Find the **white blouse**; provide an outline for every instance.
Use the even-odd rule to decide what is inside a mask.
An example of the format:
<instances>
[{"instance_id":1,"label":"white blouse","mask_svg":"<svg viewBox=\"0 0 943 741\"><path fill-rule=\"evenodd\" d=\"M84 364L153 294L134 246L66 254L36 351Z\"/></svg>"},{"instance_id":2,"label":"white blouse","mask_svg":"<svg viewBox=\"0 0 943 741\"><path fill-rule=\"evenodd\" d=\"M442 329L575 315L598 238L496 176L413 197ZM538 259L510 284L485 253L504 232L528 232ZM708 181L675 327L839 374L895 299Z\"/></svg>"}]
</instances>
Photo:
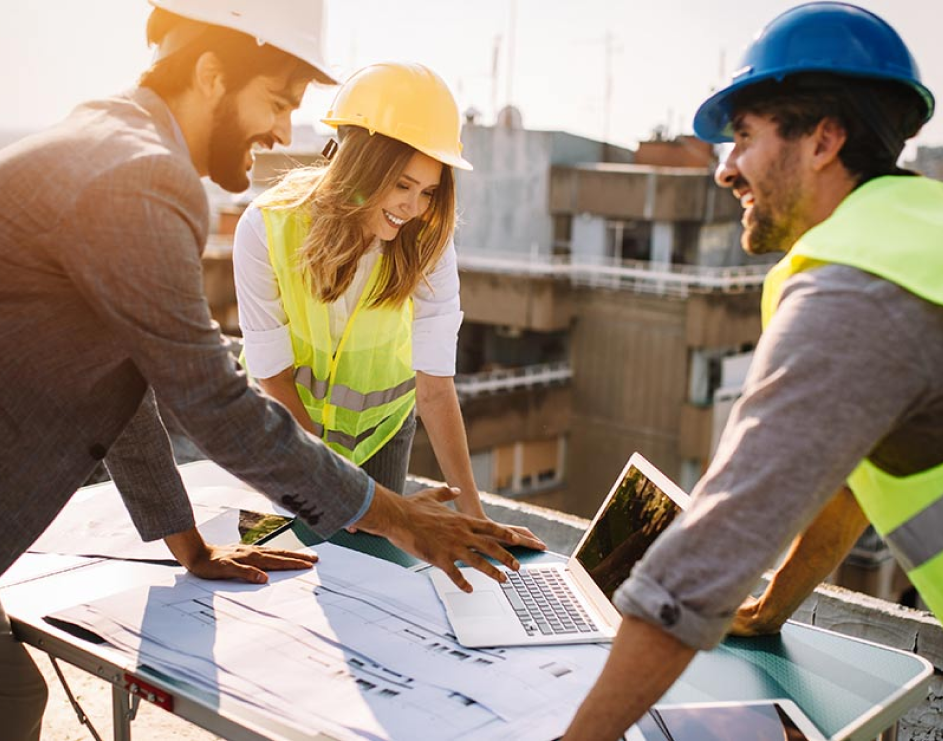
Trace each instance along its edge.
<instances>
[{"instance_id":1,"label":"white blouse","mask_svg":"<svg viewBox=\"0 0 943 741\"><path fill-rule=\"evenodd\" d=\"M241 216L236 229L233 248L233 262L239 321L243 336L246 361L250 374L257 378L269 378L292 366L294 361L287 316L281 302L275 273L270 263L263 215L257 207L251 207ZM429 285L421 281L414 292L413 345L413 369L435 376L454 376L457 338L463 315L460 308L457 260L454 244L451 239L439 262L427 276ZM353 281L343 296L329 306L330 331L336 346L368 280L380 252L380 243L377 239L359 263Z\"/></svg>"}]
</instances>

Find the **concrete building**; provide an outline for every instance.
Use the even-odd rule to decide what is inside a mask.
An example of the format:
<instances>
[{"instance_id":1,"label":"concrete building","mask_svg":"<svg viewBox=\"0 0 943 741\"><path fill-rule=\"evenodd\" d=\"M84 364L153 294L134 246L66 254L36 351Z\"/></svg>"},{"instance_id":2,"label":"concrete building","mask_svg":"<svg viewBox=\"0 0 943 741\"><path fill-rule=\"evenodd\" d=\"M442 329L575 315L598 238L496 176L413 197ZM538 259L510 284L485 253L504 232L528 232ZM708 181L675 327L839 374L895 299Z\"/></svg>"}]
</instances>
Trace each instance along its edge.
<instances>
[{"instance_id":1,"label":"concrete building","mask_svg":"<svg viewBox=\"0 0 943 741\"><path fill-rule=\"evenodd\" d=\"M689 488L710 458L713 431L723 422L714 413L713 392L724 385L729 398L739 390L722 376L722 359L750 351L759 334L758 299L765 264L747 265L738 244L740 209L735 200L712 184L712 148L687 137L643 143L636 152L563 132L531 131L516 127L511 115L507 125L492 127L467 124L462 137L475 171L457 173L460 223L457 233L465 321L460 335L457 379L479 488L584 515L591 515L629 454L637 449ZM250 198L216 198L217 230L204 259L208 295L214 314L227 332L238 333L229 251L236 218ZM304 152L263 153L257 158L251 194L259 191L292 166L315 163L322 141L308 135ZM410 469L419 476L441 477L428 440L420 428Z\"/></svg>"},{"instance_id":2,"label":"concrete building","mask_svg":"<svg viewBox=\"0 0 943 741\"><path fill-rule=\"evenodd\" d=\"M759 332L759 295L769 259L748 258L739 247L740 207L736 200L713 184L712 150L687 138L644 142L635 153L564 133L468 125L465 130L466 151L476 170L457 174L462 223L457 234L465 319L459 339L457 386L461 400L478 488L581 516L591 516L629 455L638 450L689 491L707 465L731 407L738 396ZM232 229L245 201L218 199L218 231L205 256L207 290L213 311L226 331L238 333L230 254ZM835 578L839 582L894 601L902 599L909 586L879 540L865 538ZM318 154L293 152L260 155L254 173L254 191L259 191L292 166L316 162ZM420 424L410 468L413 474L442 479L429 441Z\"/></svg>"},{"instance_id":3,"label":"concrete building","mask_svg":"<svg viewBox=\"0 0 943 741\"><path fill-rule=\"evenodd\" d=\"M767 264L748 265L739 245L739 204L712 184L713 152L688 138L642 144L637 154L563 133L471 125L462 136L475 171L459 173L458 186L462 223L457 235L465 317L459 344L458 384L479 488L585 516L592 514L630 453L638 449L686 487L694 483L709 458L714 426L713 391L721 386L721 360L750 350L759 335L759 289ZM421 476L440 477L428 440L419 432L410 469Z\"/></svg>"},{"instance_id":4,"label":"concrete building","mask_svg":"<svg viewBox=\"0 0 943 741\"><path fill-rule=\"evenodd\" d=\"M904 166L914 170L935 179L943 180L943 146L917 146L916 155L913 161L906 162Z\"/></svg>"}]
</instances>

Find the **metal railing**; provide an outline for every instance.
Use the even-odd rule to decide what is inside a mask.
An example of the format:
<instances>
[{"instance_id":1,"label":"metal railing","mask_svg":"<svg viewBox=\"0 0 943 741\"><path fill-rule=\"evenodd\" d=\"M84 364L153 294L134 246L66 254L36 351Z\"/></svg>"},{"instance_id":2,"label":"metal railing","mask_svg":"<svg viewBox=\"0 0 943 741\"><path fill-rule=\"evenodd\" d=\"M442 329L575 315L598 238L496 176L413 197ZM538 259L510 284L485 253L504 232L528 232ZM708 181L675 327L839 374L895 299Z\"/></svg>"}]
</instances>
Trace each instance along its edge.
<instances>
[{"instance_id":1,"label":"metal railing","mask_svg":"<svg viewBox=\"0 0 943 741\"><path fill-rule=\"evenodd\" d=\"M557 362L505 369L501 369L472 374L456 374L454 381L459 398L465 399L483 395L564 383L572 379L573 371L568 361Z\"/></svg>"},{"instance_id":2,"label":"metal railing","mask_svg":"<svg viewBox=\"0 0 943 741\"><path fill-rule=\"evenodd\" d=\"M458 255L459 268L480 271L545 277L566 280L575 285L667 295L685 296L693 292L721 292L728 293L761 287L770 265L719 267L696 266L646 261L581 257L574 261L572 257L558 256L497 254L460 248Z\"/></svg>"}]
</instances>

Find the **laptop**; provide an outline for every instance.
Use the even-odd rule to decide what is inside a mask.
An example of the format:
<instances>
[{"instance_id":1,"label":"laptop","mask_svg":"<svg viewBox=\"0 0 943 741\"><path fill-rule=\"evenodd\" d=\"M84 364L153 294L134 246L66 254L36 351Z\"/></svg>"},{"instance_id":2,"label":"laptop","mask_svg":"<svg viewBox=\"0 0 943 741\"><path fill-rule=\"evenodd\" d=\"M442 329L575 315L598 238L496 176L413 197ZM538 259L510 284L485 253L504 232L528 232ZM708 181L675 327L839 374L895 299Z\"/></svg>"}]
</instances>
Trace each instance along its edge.
<instances>
[{"instance_id":1,"label":"laptop","mask_svg":"<svg viewBox=\"0 0 943 741\"><path fill-rule=\"evenodd\" d=\"M509 581L501 584L473 568L461 568L462 574L473 586L473 593L464 593L439 569L430 570L430 577L459 643L467 647L487 647L599 642L612 641L621 621L621 615L611 602L612 595L651 544L689 503L689 496L638 453L632 455L567 562L522 564L518 573L505 569Z\"/></svg>"}]
</instances>

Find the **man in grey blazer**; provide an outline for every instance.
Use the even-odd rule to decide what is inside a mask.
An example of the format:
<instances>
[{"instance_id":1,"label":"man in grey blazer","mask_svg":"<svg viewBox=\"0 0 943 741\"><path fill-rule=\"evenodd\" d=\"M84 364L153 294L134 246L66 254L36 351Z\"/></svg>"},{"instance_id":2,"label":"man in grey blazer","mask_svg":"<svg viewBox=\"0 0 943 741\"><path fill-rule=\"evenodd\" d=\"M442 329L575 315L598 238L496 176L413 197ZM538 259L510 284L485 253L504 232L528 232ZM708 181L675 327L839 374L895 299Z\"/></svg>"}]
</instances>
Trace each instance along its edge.
<instances>
[{"instance_id":1,"label":"man in grey blazer","mask_svg":"<svg viewBox=\"0 0 943 741\"><path fill-rule=\"evenodd\" d=\"M0 523L0 574L35 540L101 460L105 461L143 539L164 538L177 560L199 576L265 582L267 569L307 567L315 559L266 549L207 545L198 534L156 402L209 458L296 513L323 537L347 526L385 536L400 547L446 570L463 588L469 588L454 564L459 559L503 579L484 554L514 569L517 563L501 544L542 545L521 531L461 515L441 505L456 495L444 486L404 499L383 488L296 425L289 411L251 389L222 344L203 295L200 258L208 232L208 206L200 178L207 175L229 191L245 190L254 147L290 142L291 118L309 81L334 82L317 50L319 3L272 0L264 4L213 0L150 0L156 7L148 23L148 38L158 46L155 61L132 92L79 106L63 123L0 151L0 277ZM10 738L37 739L45 698L45 685L0 609L0 717Z\"/></svg>"}]
</instances>

